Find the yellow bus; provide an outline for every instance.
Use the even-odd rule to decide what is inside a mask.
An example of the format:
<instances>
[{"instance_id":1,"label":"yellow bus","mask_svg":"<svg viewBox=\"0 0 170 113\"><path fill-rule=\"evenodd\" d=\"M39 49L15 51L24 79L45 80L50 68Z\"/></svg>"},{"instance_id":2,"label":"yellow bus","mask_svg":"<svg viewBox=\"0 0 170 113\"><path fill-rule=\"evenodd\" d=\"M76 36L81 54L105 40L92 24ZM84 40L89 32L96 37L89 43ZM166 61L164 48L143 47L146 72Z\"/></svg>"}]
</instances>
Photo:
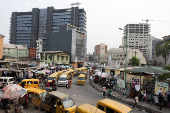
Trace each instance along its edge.
<instances>
[{"instance_id":1,"label":"yellow bus","mask_svg":"<svg viewBox=\"0 0 170 113\"><path fill-rule=\"evenodd\" d=\"M76 108L76 113L105 113L105 112L97 108L96 107L89 104L83 104L81 105Z\"/></svg>"},{"instance_id":2,"label":"yellow bus","mask_svg":"<svg viewBox=\"0 0 170 113\"><path fill-rule=\"evenodd\" d=\"M43 105L42 105L45 110L53 113L75 113L76 109L76 106L74 102L71 97L68 97L70 96L66 94L58 91L51 91L53 92L48 92L47 94L44 102Z\"/></svg>"},{"instance_id":3,"label":"yellow bus","mask_svg":"<svg viewBox=\"0 0 170 113\"><path fill-rule=\"evenodd\" d=\"M34 103L35 107L38 107L39 106L42 101L43 103L43 101L45 98L47 93L46 90L41 89L37 88L25 88L27 89L27 93L29 98L32 98L33 101L33 105ZM41 105L40 107L42 107ZM42 99L42 100L41 101L41 99Z\"/></svg>"},{"instance_id":4,"label":"yellow bus","mask_svg":"<svg viewBox=\"0 0 170 113\"><path fill-rule=\"evenodd\" d=\"M77 85L85 85L85 75L84 74L80 74L78 80L77 81Z\"/></svg>"},{"instance_id":5,"label":"yellow bus","mask_svg":"<svg viewBox=\"0 0 170 113\"><path fill-rule=\"evenodd\" d=\"M96 105L97 108L101 109L101 110L106 112L107 113L133 113L132 109L129 107L125 105L115 101L108 99L102 99L97 101L99 102L96 104Z\"/></svg>"}]
</instances>

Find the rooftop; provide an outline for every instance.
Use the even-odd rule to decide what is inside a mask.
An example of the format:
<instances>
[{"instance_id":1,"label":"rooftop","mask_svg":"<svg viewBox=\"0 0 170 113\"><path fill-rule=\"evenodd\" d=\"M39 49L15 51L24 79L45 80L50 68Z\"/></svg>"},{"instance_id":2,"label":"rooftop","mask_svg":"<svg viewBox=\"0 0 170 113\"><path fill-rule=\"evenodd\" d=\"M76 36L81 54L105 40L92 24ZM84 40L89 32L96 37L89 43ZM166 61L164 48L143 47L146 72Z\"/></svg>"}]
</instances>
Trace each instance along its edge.
<instances>
[{"instance_id":1,"label":"rooftop","mask_svg":"<svg viewBox=\"0 0 170 113\"><path fill-rule=\"evenodd\" d=\"M114 54L125 54L125 49L126 51L125 47L123 51L123 48L112 48L108 50L106 54L111 54L109 53ZM133 50L129 48L127 48L127 49L127 54L131 51Z\"/></svg>"},{"instance_id":2,"label":"rooftop","mask_svg":"<svg viewBox=\"0 0 170 113\"><path fill-rule=\"evenodd\" d=\"M63 51L46 51L42 52L39 53L56 53L65 52Z\"/></svg>"},{"instance_id":3,"label":"rooftop","mask_svg":"<svg viewBox=\"0 0 170 113\"><path fill-rule=\"evenodd\" d=\"M27 49L27 47L25 47L22 45L9 44L4 43L3 46L5 48L16 48L17 47L19 49Z\"/></svg>"},{"instance_id":4,"label":"rooftop","mask_svg":"<svg viewBox=\"0 0 170 113\"><path fill-rule=\"evenodd\" d=\"M1 37L6 37L1 34L0 35L0 36Z\"/></svg>"}]
</instances>

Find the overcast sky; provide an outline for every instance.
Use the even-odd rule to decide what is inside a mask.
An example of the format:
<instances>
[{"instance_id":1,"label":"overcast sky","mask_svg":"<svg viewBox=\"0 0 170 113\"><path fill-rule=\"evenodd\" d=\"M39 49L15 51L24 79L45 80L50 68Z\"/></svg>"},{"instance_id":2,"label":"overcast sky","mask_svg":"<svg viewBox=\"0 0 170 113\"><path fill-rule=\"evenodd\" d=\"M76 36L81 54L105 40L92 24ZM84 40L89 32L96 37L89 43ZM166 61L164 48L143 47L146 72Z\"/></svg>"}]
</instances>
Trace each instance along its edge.
<instances>
[{"instance_id":1,"label":"overcast sky","mask_svg":"<svg viewBox=\"0 0 170 113\"><path fill-rule=\"evenodd\" d=\"M85 9L87 16L87 53L92 53L94 50L94 46L104 42L107 46L108 44L108 49L115 47L120 47L118 46L122 44L122 41L123 31L121 31L117 28L123 28L126 24L135 23L147 23L141 19L145 19L154 20L149 22L150 25L151 23L151 35L161 39L163 36L170 35L170 10L169 6L170 4L170 0L0 0L0 34L4 35L5 36L4 40L4 44L9 42L9 33L10 19L12 12L16 12L15 11L19 12L32 11L32 8L45 8L49 6L53 6L56 8L54 9L71 8L70 4L72 3L79 2L81 3L79 7ZM166 21L168 22L163 22Z\"/></svg>"}]
</instances>

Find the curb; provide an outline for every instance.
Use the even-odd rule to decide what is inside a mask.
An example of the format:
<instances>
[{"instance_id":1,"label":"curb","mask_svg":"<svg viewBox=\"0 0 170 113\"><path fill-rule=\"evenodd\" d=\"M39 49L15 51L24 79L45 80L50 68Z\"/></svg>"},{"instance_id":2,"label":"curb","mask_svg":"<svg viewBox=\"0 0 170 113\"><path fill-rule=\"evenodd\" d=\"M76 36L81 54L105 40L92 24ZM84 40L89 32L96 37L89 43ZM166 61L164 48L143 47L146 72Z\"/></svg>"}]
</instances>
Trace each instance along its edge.
<instances>
[{"instance_id":1,"label":"curb","mask_svg":"<svg viewBox=\"0 0 170 113\"><path fill-rule=\"evenodd\" d=\"M112 94L111 97L112 98L119 101L133 106L135 102L130 101L125 99L123 99L120 97ZM140 105L140 107L141 109L146 111L150 113L162 113L162 111L158 111L158 110L147 107L143 105ZM98 87L97 87L90 81L89 80L90 85L97 90L97 91L102 92L102 89ZM106 94L108 94L107 92Z\"/></svg>"}]
</instances>

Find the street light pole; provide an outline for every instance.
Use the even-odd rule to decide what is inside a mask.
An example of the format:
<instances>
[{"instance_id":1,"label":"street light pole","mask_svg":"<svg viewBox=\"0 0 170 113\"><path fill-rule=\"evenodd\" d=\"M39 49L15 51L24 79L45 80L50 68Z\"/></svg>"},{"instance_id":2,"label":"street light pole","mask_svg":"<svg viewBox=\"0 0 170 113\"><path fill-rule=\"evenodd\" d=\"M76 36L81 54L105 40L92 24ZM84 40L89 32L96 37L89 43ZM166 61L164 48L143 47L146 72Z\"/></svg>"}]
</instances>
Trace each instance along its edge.
<instances>
[{"instance_id":1,"label":"street light pole","mask_svg":"<svg viewBox=\"0 0 170 113\"><path fill-rule=\"evenodd\" d=\"M126 79L127 77L126 76L127 68L126 70L127 66L127 32L128 32L126 27L126 46L125 44L126 48L125 59L125 89L127 89ZM120 28L118 29L122 30L124 29ZM126 93L126 92L125 91L125 93Z\"/></svg>"},{"instance_id":2,"label":"street light pole","mask_svg":"<svg viewBox=\"0 0 170 113\"><path fill-rule=\"evenodd\" d=\"M125 65L125 88L127 88L126 79L126 73L127 69L126 71L127 65L127 27L126 30L126 52Z\"/></svg>"}]
</instances>

